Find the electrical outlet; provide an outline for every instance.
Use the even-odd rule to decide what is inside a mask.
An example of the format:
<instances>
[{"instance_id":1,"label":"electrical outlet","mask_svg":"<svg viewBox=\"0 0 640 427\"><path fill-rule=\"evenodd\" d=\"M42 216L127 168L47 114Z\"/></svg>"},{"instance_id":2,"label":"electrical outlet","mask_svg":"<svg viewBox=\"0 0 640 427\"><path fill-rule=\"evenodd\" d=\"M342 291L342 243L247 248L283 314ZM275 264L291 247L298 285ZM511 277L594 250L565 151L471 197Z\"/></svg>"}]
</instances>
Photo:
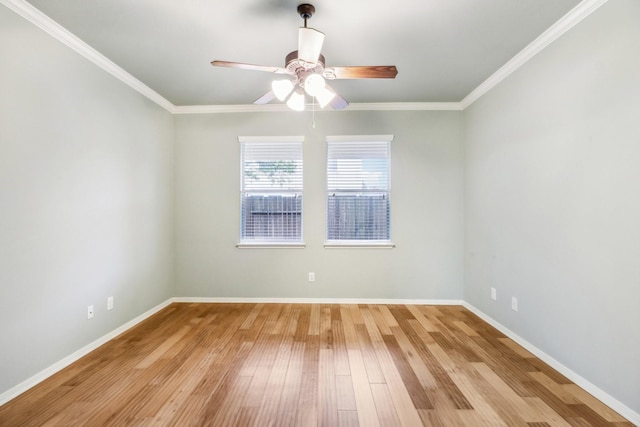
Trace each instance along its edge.
<instances>
[{"instance_id":1,"label":"electrical outlet","mask_svg":"<svg viewBox=\"0 0 640 427\"><path fill-rule=\"evenodd\" d=\"M315 273L313 272L309 272L308 275L308 281L310 282L314 282L315 280Z\"/></svg>"},{"instance_id":2,"label":"electrical outlet","mask_svg":"<svg viewBox=\"0 0 640 427\"><path fill-rule=\"evenodd\" d=\"M89 305L87 309L87 319L92 319L94 316L94 307L93 305Z\"/></svg>"},{"instance_id":3,"label":"electrical outlet","mask_svg":"<svg viewBox=\"0 0 640 427\"><path fill-rule=\"evenodd\" d=\"M496 299L497 301L497 291L495 287L491 287L491 289L490 298L495 301Z\"/></svg>"},{"instance_id":4,"label":"electrical outlet","mask_svg":"<svg viewBox=\"0 0 640 427\"><path fill-rule=\"evenodd\" d=\"M112 310L114 306L114 303L113 296L111 296L107 298L107 310Z\"/></svg>"},{"instance_id":5,"label":"electrical outlet","mask_svg":"<svg viewBox=\"0 0 640 427\"><path fill-rule=\"evenodd\" d=\"M518 299L516 297L512 297L511 304L511 306L512 310L517 312L518 310Z\"/></svg>"}]
</instances>

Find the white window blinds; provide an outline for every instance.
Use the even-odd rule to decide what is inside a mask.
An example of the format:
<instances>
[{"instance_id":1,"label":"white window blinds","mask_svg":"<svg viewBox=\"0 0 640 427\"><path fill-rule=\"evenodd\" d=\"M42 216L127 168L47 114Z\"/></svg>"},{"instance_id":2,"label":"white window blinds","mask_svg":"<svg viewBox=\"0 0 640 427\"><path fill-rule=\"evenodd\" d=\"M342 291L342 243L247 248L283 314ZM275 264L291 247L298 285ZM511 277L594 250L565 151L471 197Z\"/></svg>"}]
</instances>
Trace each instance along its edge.
<instances>
[{"instance_id":1,"label":"white window blinds","mask_svg":"<svg viewBox=\"0 0 640 427\"><path fill-rule=\"evenodd\" d=\"M386 243L390 241L390 147L391 135L380 137L338 137L328 138L327 173L327 243L343 242Z\"/></svg>"},{"instance_id":2,"label":"white window blinds","mask_svg":"<svg viewBox=\"0 0 640 427\"><path fill-rule=\"evenodd\" d=\"M302 243L302 234L303 146L301 137L263 138L246 138L240 138L241 148L241 243Z\"/></svg>"}]
</instances>

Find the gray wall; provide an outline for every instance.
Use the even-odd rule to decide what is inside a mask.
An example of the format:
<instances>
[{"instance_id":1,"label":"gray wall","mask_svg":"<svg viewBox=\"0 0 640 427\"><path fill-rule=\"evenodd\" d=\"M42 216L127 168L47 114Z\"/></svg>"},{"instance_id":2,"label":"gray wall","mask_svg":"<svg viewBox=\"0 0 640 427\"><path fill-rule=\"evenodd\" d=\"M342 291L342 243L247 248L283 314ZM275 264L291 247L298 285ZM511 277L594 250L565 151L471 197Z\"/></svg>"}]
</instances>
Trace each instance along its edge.
<instances>
[{"instance_id":1,"label":"gray wall","mask_svg":"<svg viewBox=\"0 0 640 427\"><path fill-rule=\"evenodd\" d=\"M636 0L611 0L464 112L465 140L465 300L478 308L622 402L640 413L640 192L640 24L640 2ZM510 311L511 296L519 298L519 312ZM497 288L498 300L494 302L489 299L491 285Z\"/></svg>"},{"instance_id":2,"label":"gray wall","mask_svg":"<svg viewBox=\"0 0 640 427\"><path fill-rule=\"evenodd\" d=\"M3 6L0 10L0 211L0 393L9 389L172 296L172 163L173 119L171 115ZM87 321L86 312L88 304L95 304L95 318ZM106 312L107 296L115 296L115 309Z\"/></svg>"},{"instance_id":3,"label":"gray wall","mask_svg":"<svg viewBox=\"0 0 640 427\"><path fill-rule=\"evenodd\" d=\"M316 112L316 128L311 127L312 113L255 113L176 116L176 202L175 206L176 296L202 297L377 298L462 299L463 216L462 211L462 151L461 112L374 112L342 111L338 112ZM391 233L395 249L324 249L325 235L326 135L362 135L395 134L391 150ZM304 135L304 169L303 230L306 249L239 249L235 247L239 239L240 167L238 136ZM307 272L315 271L316 281L311 285L307 280Z\"/></svg>"}]
</instances>

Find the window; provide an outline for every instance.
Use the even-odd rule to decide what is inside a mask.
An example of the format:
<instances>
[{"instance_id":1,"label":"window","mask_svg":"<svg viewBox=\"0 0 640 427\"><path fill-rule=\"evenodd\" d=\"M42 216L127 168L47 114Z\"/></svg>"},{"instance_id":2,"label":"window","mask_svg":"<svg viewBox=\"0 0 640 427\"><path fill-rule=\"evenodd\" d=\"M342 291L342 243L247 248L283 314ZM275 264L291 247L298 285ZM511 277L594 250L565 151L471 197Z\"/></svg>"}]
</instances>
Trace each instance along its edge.
<instances>
[{"instance_id":1,"label":"window","mask_svg":"<svg viewBox=\"0 0 640 427\"><path fill-rule=\"evenodd\" d=\"M241 230L240 245L302 245L302 238L303 142L303 137L240 137L241 149Z\"/></svg>"},{"instance_id":2,"label":"window","mask_svg":"<svg viewBox=\"0 0 640 427\"><path fill-rule=\"evenodd\" d=\"M390 143L393 136L348 136L344 137L328 137L327 172L327 246L338 245L369 245L392 246L390 240Z\"/></svg>"}]
</instances>

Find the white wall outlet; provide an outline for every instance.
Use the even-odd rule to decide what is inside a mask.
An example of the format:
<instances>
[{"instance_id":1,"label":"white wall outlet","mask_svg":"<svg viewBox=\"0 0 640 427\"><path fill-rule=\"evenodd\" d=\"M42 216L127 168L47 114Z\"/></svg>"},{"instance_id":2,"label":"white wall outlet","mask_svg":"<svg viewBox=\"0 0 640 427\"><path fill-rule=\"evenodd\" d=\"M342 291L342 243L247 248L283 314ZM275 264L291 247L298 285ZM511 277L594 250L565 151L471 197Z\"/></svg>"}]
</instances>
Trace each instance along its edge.
<instances>
[{"instance_id":1,"label":"white wall outlet","mask_svg":"<svg viewBox=\"0 0 640 427\"><path fill-rule=\"evenodd\" d=\"M308 281L310 282L314 282L315 280L315 273L313 272L309 272L308 275Z\"/></svg>"},{"instance_id":2,"label":"white wall outlet","mask_svg":"<svg viewBox=\"0 0 640 427\"><path fill-rule=\"evenodd\" d=\"M87 309L87 319L92 319L94 316L94 307L93 305L89 305Z\"/></svg>"},{"instance_id":3,"label":"white wall outlet","mask_svg":"<svg viewBox=\"0 0 640 427\"><path fill-rule=\"evenodd\" d=\"M518 310L518 299L516 297L512 297L511 304L511 306L512 310L517 312Z\"/></svg>"},{"instance_id":4,"label":"white wall outlet","mask_svg":"<svg viewBox=\"0 0 640 427\"><path fill-rule=\"evenodd\" d=\"M491 287L491 289L490 298L495 301L497 298L497 291L495 287Z\"/></svg>"},{"instance_id":5,"label":"white wall outlet","mask_svg":"<svg viewBox=\"0 0 640 427\"><path fill-rule=\"evenodd\" d=\"M112 310L114 306L114 301L113 296L111 296L107 298L107 310Z\"/></svg>"}]
</instances>

